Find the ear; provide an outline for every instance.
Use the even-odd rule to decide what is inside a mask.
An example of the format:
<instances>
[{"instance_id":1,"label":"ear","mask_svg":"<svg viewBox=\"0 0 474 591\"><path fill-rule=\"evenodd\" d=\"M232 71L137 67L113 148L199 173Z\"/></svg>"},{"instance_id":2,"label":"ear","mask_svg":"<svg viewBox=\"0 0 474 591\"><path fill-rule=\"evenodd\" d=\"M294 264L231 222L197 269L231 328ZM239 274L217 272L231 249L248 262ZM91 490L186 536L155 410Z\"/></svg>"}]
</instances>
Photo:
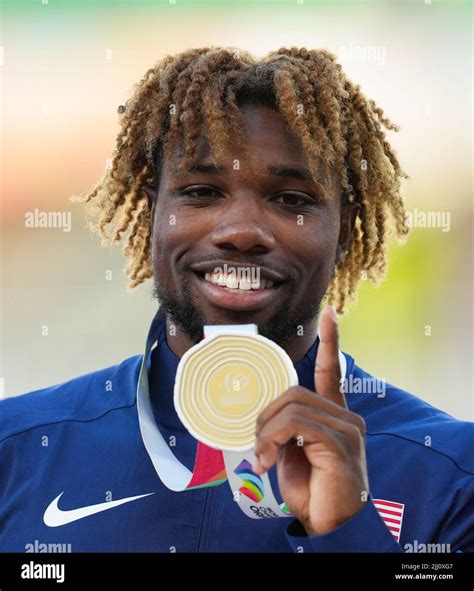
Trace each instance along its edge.
<instances>
[{"instance_id":1,"label":"ear","mask_svg":"<svg viewBox=\"0 0 474 591\"><path fill-rule=\"evenodd\" d=\"M341 205L340 220L340 229L336 257L336 264L340 261L348 250L350 246L358 212L360 208L360 204L356 202L346 202Z\"/></svg>"},{"instance_id":2,"label":"ear","mask_svg":"<svg viewBox=\"0 0 474 591\"><path fill-rule=\"evenodd\" d=\"M148 198L148 203L149 207L152 226L153 228L153 224L156 206L158 194L156 187L145 183L143 186L143 189L146 194Z\"/></svg>"}]
</instances>

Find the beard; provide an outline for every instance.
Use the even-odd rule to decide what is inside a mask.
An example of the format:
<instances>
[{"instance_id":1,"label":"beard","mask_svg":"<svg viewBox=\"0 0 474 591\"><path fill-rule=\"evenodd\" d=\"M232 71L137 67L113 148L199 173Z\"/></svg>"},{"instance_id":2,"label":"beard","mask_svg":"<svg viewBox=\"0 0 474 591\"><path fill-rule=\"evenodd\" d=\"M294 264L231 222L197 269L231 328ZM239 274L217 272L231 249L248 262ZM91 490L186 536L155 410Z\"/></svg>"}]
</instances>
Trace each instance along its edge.
<instances>
[{"instance_id":1,"label":"beard","mask_svg":"<svg viewBox=\"0 0 474 591\"><path fill-rule=\"evenodd\" d=\"M168 291L161 285L155 275L152 296L157 299L162 309L170 321L180 327L194 345L203 339L203 326L216 324L216 322L202 314L197 307L193 305L190 296L189 283L186 276L182 283L183 298L179 301L174 292ZM271 318L258 325L258 333L276 343L283 348L293 339L302 334L302 330L311 321L315 322L320 310L321 300L317 300L305 309L293 310L287 301L282 304ZM249 324L248 312L228 310L229 324Z\"/></svg>"}]
</instances>

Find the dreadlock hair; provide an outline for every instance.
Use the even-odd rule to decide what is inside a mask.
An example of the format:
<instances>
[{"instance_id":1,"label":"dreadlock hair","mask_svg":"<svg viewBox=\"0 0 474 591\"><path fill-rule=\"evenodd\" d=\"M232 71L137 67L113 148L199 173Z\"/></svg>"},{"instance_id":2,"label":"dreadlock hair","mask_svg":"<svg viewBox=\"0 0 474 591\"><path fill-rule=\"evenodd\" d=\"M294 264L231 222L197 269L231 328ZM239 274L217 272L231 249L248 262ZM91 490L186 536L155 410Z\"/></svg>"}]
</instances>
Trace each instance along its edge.
<instances>
[{"instance_id":1,"label":"dreadlock hair","mask_svg":"<svg viewBox=\"0 0 474 591\"><path fill-rule=\"evenodd\" d=\"M123 252L129 259L125 270L130 291L152 276L150 204L143 185L158 186L163 156L181 144L184 154L177 166L186 167L193 161L200 135L205 134L218 156L223 154L230 134L246 152L244 125L241 110L244 105L266 105L277 109L293 133L299 137L313 178L321 180L321 170L335 170L340 179L343 203L360 203L349 250L337 261L326 296L339 313L343 313L347 298L355 299L359 279L367 279L376 284L384 277L386 266L386 239L390 230L401 240L408 232L403 201L400 195L400 178L407 178L382 128L399 131L374 101L366 98L358 86L349 80L336 60L336 56L325 50L308 50L304 48L282 48L258 60L247 52L233 48L204 47L165 57L147 71L126 103L118 107L121 128L117 138L112 161L100 181L87 196L72 199L85 203L87 212L95 217L97 223L88 226L103 237L102 244L119 243L127 232Z\"/></svg>"}]
</instances>

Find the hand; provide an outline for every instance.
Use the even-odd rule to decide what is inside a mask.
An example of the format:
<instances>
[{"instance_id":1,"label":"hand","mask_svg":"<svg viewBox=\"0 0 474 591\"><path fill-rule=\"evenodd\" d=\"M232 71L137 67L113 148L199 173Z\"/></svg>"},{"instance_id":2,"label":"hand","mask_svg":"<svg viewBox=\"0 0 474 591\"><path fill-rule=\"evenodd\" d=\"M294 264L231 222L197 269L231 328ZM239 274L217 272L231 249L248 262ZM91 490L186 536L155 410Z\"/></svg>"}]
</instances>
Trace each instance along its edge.
<instances>
[{"instance_id":1,"label":"hand","mask_svg":"<svg viewBox=\"0 0 474 591\"><path fill-rule=\"evenodd\" d=\"M300 521L309 535L328 533L355 515L367 500L369 488L365 451L365 424L362 418L349 410L341 386L341 376L338 355L338 334L335 310L329 305L320 314L320 337L315 366L315 393L300 386L291 387L261 412L257 421L254 472L261 475L276 463L280 492L291 513Z\"/></svg>"}]
</instances>

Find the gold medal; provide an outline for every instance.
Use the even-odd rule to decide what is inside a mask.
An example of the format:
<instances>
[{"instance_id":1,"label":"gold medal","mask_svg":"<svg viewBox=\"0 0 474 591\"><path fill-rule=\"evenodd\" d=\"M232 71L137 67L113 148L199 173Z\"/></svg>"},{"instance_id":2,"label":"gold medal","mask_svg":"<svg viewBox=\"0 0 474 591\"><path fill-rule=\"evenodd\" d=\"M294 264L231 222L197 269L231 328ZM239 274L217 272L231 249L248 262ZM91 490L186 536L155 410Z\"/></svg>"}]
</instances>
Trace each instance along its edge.
<instances>
[{"instance_id":1,"label":"gold medal","mask_svg":"<svg viewBox=\"0 0 474 591\"><path fill-rule=\"evenodd\" d=\"M191 348L183 356L178 367L174 391L174 402L179 418L193 437L211 447L222 450L243 451L251 449L254 445L256 420L261 411L292 385L298 384L298 378L292 362L285 351L269 339L257 334L255 325L212 326L212 335Z\"/></svg>"}]
</instances>

